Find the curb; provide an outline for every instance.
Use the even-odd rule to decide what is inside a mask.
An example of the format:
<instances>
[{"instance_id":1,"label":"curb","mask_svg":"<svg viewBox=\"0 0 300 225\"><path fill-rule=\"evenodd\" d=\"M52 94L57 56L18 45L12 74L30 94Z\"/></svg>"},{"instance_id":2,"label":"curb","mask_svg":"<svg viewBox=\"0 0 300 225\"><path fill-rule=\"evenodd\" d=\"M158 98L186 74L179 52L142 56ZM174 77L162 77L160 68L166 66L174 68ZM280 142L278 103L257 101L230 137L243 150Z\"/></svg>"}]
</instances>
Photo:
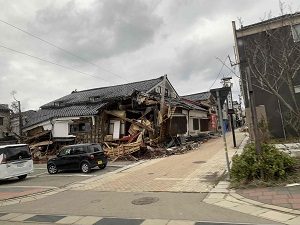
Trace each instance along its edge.
<instances>
[{"instance_id":1,"label":"curb","mask_svg":"<svg viewBox=\"0 0 300 225\"><path fill-rule=\"evenodd\" d=\"M227 189L227 193L211 193L207 195L203 202L224 208L244 213L278 222L285 224L300 224L300 211L298 210L290 209L273 205L271 205L252 200L243 197L238 194L233 190L229 191L229 193Z\"/></svg>"}]
</instances>

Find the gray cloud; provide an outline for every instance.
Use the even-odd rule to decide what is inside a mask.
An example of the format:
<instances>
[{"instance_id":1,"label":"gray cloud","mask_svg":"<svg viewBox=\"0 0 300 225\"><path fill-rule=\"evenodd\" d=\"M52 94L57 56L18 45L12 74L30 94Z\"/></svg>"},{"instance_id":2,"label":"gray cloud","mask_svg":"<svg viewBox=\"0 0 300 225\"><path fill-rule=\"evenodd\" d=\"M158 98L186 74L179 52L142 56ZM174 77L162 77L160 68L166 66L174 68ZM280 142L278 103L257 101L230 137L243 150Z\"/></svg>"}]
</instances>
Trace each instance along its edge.
<instances>
[{"instance_id":1,"label":"gray cloud","mask_svg":"<svg viewBox=\"0 0 300 225\"><path fill-rule=\"evenodd\" d=\"M125 1L110 1L106 0L101 2L96 1L92 3L92 7L89 9L78 10L75 1L70 1L61 8L51 5L45 9L39 10L36 14L36 20L31 23L31 30L36 33L40 33L49 38L55 40L59 40L58 45L88 60L93 60L112 57L116 55L135 51L153 42L157 28L163 24L163 20L154 14L152 9L142 1L134 0L129 3ZM55 55L64 60L75 60L61 51L56 51Z\"/></svg>"},{"instance_id":2,"label":"gray cloud","mask_svg":"<svg viewBox=\"0 0 300 225\"><path fill-rule=\"evenodd\" d=\"M258 2L233 0L216 1L190 0L175 1L171 0L153 0L149 1L139 0L105 0L101 1L91 0L61 0L57 1L49 0L38 1L0 0L1 15L2 19L35 35L94 63L124 78L123 80L104 70L97 68L15 29L0 22L0 41L2 45L95 76L100 79L63 68L4 49L0 47L0 103L10 104L12 100L11 91L16 89L18 98L22 103L22 109L35 109L44 104L67 94L76 89L80 90L124 83L128 80L135 81L154 78L166 74L180 95L191 94L196 92L207 91L212 84L216 80L214 87L220 86L220 77L229 74L229 70L224 67L221 72L219 79L216 79L222 65L215 57L224 58L229 54L233 60L233 38L231 21L241 17L245 25L257 22L267 13L272 10L274 16L278 15L278 3L273 0L267 0ZM287 0L287 4L294 3L293 8L298 9L300 4L295 0Z\"/></svg>"}]
</instances>

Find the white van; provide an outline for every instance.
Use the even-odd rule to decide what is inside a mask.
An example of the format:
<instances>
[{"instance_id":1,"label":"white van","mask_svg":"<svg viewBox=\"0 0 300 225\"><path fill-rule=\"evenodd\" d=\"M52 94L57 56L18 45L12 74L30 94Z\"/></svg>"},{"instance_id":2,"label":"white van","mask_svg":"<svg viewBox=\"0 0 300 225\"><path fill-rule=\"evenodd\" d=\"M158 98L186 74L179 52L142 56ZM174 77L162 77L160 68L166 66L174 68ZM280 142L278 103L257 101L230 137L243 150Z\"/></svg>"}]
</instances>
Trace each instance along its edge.
<instances>
[{"instance_id":1,"label":"white van","mask_svg":"<svg viewBox=\"0 0 300 225\"><path fill-rule=\"evenodd\" d=\"M0 146L0 179L6 179L14 177L18 177L20 179L24 179L28 176L26 175L33 172L33 162L31 152L29 146L25 144L15 144L11 145L6 145Z\"/></svg>"}]
</instances>

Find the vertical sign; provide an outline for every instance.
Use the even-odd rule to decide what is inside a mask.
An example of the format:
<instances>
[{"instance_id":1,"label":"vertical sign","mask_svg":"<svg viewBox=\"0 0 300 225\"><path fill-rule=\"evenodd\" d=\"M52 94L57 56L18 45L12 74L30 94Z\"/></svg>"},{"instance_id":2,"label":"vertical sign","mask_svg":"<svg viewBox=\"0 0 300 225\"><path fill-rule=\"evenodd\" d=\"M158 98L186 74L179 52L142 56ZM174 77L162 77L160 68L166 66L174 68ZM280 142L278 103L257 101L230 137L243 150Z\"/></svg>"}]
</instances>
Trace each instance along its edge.
<instances>
[{"instance_id":1,"label":"vertical sign","mask_svg":"<svg viewBox=\"0 0 300 225\"><path fill-rule=\"evenodd\" d=\"M227 106L228 110L227 113L230 114L234 114L235 113L234 110L233 106L232 95L231 91L230 90L227 96L227 104L228 108Z\"/></svg>"}]
</instances>

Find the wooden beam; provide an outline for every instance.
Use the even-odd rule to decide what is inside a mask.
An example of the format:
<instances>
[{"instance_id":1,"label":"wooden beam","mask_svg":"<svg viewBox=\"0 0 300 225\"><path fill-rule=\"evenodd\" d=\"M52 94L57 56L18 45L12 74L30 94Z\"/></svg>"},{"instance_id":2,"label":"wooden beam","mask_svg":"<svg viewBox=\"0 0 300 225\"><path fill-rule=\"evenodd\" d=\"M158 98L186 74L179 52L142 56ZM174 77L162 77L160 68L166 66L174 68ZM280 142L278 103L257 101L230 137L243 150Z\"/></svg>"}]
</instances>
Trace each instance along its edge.
<instances>
[{"instance_id":1,"label":"wooden beam","mask_svg":"<svg viewBox=\"0 0 300 225\"><path fill-rule=\"evenodd\" d=\"M105 113L111 115L112 115L123 120L131 123L138 126L143 128L146 129L146 130L151 132L154 133L155 131L154 129L148 126L137 121L133 119L129 119L125 117L120 116L107 110L104 110Z\"/></svg>"}]
</instances>

